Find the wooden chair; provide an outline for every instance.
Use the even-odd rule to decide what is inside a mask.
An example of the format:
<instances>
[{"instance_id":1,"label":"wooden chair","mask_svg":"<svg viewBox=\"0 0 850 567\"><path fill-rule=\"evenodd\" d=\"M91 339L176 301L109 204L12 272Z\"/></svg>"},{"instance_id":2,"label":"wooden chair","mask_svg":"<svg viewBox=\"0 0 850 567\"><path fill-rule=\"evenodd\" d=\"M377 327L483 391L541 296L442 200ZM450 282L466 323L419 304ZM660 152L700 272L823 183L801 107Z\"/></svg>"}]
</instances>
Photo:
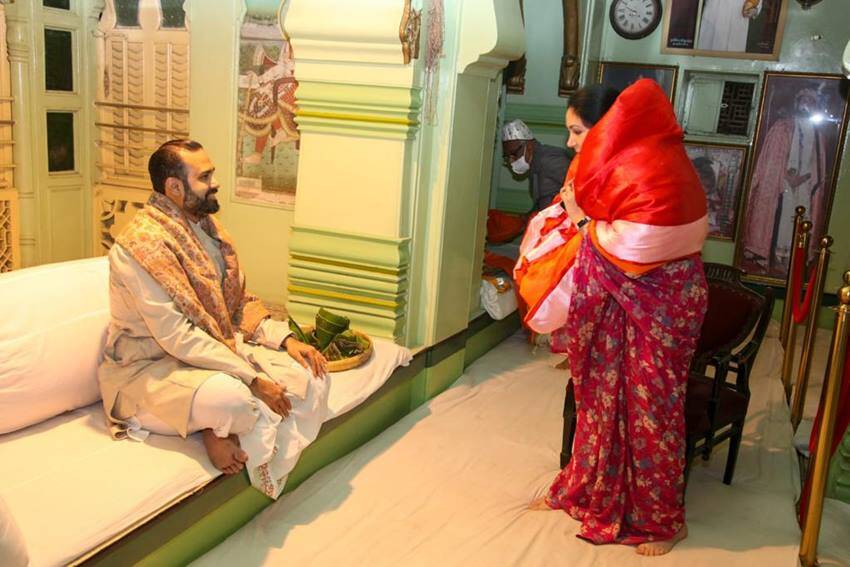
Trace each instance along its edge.
<instances>
[{"instance_id":1,"label":"wooden chair","mask_svg":"<svg viewBox=\"0 0 850 567\"><path fill-rule=\"evenodd\" d=\"M763 296L741 283L741 271L725 265L706 263L706 272L709 290L708 308L692 364L686 396L686 418L687 438L686 443L687 473L692 458L698 454L707 460L716 444L728 439L730 443L723 483L730 484L732 480L750 397L749 375L769 324L773 307L773 292L768 287ZM706 370L713 367L713 376L706 375ZM729 383L730 372L735 380Z\"/></svg>"},{"instance_id":2,"label":"wooden chair","mask_svg":"<svg viewBox=\"0 0 850 567\"><path fill-rule=\"evenodd\" d=\"M773 304L773 295L769 288L764 296L748 288L741 281L742 271L722 264L704 263L709 290L709 304L700 339L696 350L686 396L686 416L687 438L686 444L687 472L692 458L699 453L707 460L715 443L730 439L730 448L724 479L726 485L731 482L749 400L749 374L768 326ZM576 408L573 385L571 380L567 387L563 414L564 422L560 463L562 468L570 461L576 424ZM725 382L730 372L735 374L736 380L733 385ZM709 366L714 367L714 377L709 377L704 374Z\"/></svg>"}]
</instances>

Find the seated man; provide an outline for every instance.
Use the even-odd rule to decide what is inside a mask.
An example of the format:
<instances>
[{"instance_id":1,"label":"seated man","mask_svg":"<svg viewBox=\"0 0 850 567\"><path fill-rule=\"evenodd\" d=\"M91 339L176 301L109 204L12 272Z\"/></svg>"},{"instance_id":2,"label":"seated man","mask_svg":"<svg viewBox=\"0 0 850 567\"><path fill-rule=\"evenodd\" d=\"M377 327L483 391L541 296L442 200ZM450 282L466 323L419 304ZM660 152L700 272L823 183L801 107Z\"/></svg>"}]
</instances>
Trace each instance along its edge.
<instances>
[{"instance_id":1,"label":"seated man","mask_svg":"<svg viewBox=\"0 0 850 567\"><path fill-rule=\"evenodd\" d=\"M503 125L501 136L504 160L516 175L523 175L530 172L530 193L533 204L530 213L535 213L549 206L558 195L566 176L567 169L574 154L565 148L543 144L536 140L527 125L518 118Z\"/></svg>"},{"instance_id":2,"label":"seated man","mask_svg":"<svg viewBox=\"0 0 850 567\"><path fill-rule=\"evenodd\" d=\"M219 210L214 167L200 143L188 140L171 140L154 152L148 165L153 191L146 205L119 236L109 254L111 320L99 379L105 411L115 438L145 439L147 432L184 436L201 430L206 451L215 467L228 474L238 473L247 464L253 484L274 498L280 493L279 481L288 473L301 449L316 437L327 405L326 360L315 348L295 340L283 323L273 321L259 299L247 292L231 237L211 215Z\"/></svg>"}]
</instances>

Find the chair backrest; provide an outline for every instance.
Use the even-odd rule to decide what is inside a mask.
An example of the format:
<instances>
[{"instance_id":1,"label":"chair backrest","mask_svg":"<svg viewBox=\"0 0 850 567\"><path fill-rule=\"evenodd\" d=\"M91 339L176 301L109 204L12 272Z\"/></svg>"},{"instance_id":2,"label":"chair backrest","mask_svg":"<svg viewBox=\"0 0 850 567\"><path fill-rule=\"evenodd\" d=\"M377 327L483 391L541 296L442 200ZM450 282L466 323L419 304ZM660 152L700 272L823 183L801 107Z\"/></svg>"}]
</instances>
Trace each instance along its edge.
<instances>
[{"instance_id":1,"label":"chair backrest","mask_svg":"<svg viewBox=\"0 0 850 567\"><path fill-rule=\"evenodd\" d=\"M768 296L764 296L743 285L740 280L741 271L727 266L715 264L707 264L708 306L694 357L695 363L706 361L715 356L729 353L741 345L751 335L760 342L766 331L770 313L764 316L766 309L772 309L772 293Z\"/></svg>"},{"instance_id":2,"label":"chair backrest","mask_svg":"<svg viewBox=\"0 0 850 567\"><path fill-rule=\"evenodd\" d=\"M725 281L731 284L741 284L741 279L744 274L742 270L725 264L706 262L704 264L704 272L707 280L718 280Z\"/></svg>"}]
</instances>

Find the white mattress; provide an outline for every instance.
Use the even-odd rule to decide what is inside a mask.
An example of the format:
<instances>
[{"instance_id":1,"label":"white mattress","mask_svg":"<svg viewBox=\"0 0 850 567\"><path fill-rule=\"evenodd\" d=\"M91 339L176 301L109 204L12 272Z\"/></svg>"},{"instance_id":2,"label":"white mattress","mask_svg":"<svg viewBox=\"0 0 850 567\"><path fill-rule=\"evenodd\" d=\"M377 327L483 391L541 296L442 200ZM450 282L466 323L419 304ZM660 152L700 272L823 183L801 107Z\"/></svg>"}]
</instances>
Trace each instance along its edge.
<instances>
[{"instance_id":1,"label":"white mattress","mask_svg":"<svg viewBox=\"0 0 850 567\"><path fill-rule=\"evenodd\" d=\"M107 431L101 403L55 417L46 422L0 437L0 491L24 535L33 566L66 564L126 530L135 526L202 487L220 474L209 462L199 436L195 434L188 439L151 435L148 442L112 441ZM384 384L396 367L409 364L411 352L388 341L374 340L375 353L367 364L357 369L332 375L327 421L354 408Z\"/></svg>"},{"instance_id":2,"label":"white mattress","mask_svg":"<svg viewBox=\"0 0 850 567\"><path fill-rule=\"evenodd\" d=\"M690 536L667 556L642 559L630 546L595 546L576 538L578 524L561 511L528 511L527 504L547 488L558 469L566 372L552 368L561 358L538 349L535 355L523 336L515 336L478 360L456 384L354 452L323 469L196 562L200 566L308 565L313 566L540 566L559 565L608 567L667 566L709 567L796 566L799 538L793 507L798 483L788 411L777 375L782 358L776 338L767 338L752 377L752 401L733 486L721 484L727 444L720 445L709 463L695 462L686 499ZM824 564L846 565L850 558L846 535L850 507L829 506L820 547Z\"/></svg>"}]
</instances>

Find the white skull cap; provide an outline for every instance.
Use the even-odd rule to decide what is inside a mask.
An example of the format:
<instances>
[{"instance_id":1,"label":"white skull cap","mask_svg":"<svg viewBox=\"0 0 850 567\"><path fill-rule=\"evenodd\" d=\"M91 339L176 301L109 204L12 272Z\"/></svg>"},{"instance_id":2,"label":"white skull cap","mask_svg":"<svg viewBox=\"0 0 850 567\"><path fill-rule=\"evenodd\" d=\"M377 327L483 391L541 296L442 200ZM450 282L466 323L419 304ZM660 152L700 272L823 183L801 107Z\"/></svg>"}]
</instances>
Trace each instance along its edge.
<instances>
[{"instance_id":1,"label":"white skull cap","mask_svg":"<svg viewBox=\"0 0 850 567\"><path fill-rule=\"evenodd\" d=\"M502 128L501 137L503 142L518 140L530 140L534 139L532 132L528 126L521 119L515 119L504 124Z\"/></svg>"}]
</instances>

